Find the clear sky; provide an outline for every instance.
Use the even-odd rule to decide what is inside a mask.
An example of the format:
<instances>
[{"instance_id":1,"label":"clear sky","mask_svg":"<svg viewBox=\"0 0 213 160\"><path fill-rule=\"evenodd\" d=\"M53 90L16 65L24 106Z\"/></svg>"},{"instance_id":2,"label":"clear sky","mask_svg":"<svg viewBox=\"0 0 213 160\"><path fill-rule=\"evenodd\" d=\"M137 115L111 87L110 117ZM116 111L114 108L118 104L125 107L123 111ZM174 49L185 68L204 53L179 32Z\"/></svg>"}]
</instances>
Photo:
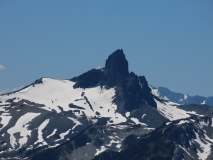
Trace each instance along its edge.
<instances>
[{"instance_id":1,"label":"clear sky","mask_svg":"<svg viewBox=\"0 0 213 160\"><path fill-rule=\"evenodd\" d=\"M182 0L174 1L166 0L162 1L158 0L144 1L141 0L129 1L124 0L116 1L111 0L107 1L69 1L39 0L33 1L23 0L21 1L0 1L0 92L11 90L30 84L40 77L49 77L59 79L69 79L93 68L99 67L103 67L109 54L116 50L122 48L129 63L129 70L134 72L139 75L145 75L149 83L155 87L164 86L175 92L187 93L194 95L213 96L213 0Z\"/></svg>"}]
</instances>

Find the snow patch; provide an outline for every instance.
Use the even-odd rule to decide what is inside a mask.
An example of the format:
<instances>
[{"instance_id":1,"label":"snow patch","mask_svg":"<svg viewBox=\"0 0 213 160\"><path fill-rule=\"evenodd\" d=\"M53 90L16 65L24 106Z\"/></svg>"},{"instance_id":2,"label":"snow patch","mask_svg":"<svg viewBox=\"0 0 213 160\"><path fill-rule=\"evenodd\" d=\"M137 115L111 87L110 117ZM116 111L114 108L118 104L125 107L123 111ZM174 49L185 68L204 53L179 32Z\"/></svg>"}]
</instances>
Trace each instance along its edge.
<instances>
[{"instance_id":1,"label":"snow patch","mask_svg":"<svg viewBox=\"0 0 213 160\"><path fill-rule=\"evenodd\" d=\"M39 143L40 143L38 147L41 146L46 145L48 144L44 141L43 137L43 133L42 132L45 127L46 127L49 122L49 119L47 119L39 126L38 131L38 140L33 144L35 145Z\"/></svg>"},{"instance_id":2,"label":"snow patch","mask_svg":"<svg viewBox=\"0 0 213 160\"><path fill-rule=\"evenodd\" d=\"M57 129L54 129L52 133L45 138L48 138L54 135L57 131Z\"/></svg>"},{"instance_id":3,"label":"snow patch","mask_svg":"<svg viewBox=\"0 0 213 160\"><path fill-rule=\"evenodd\" d=\"M2 113L4 114L0 115L1 121L0 123L3 125L0 130L2 130L9 122L12 117L13 116L9 116L11 115L7 113Z\"/></svg>"},{"instance_id":4,"label":"snow patch","mask_svg":"<svg viewBox=\"0 0 213 160\"><path fill-rule=\"evenodd\" d=\"M160 96L158 90L159 89L154 89L151 87L150 86L152 94L158 97Z\"/></svg>"},{"instance_id":5,"label":"snow patch","mask_svg":"<svg viewBox=\"0 0 213 160\"><path fill-rule=\"evenodd\" d=\"M60 140L64 139L65 136L69 133L71 129L67 130L66 132L62 133L60 135L58 135L62 138L58 140Z\"/></svg>"},{"instance_id":6,"label":"snow patch","mask_svg":"<svg viewBox=\"0 0 213 160\"><path fill-rule=\"evenodd\" d=\"M145 119L143 118L147 115L145 114L143 114L142 119Z\"/></svg>"},{"instance_id":7,"label":"snow patch","mask_svg":"<svg viewBox=\"0 0 213 160\"><path fill-rule=\"evenodd\" d=\"M186 123L189 123L189 121L185 120L181 120L180 122L179 120L179 123L176 124L179 125Z\"/></svg>"},{"instance_id":8,"label":"snow patch","mask_svg":"<svg viewBox=\"0 0 213 160\"><path fill-rule=\"evenodd\" d=\"M155 101L157 104L157 109L161 115L162 115L171 121L179 119L182 119L190 117L190 115L185 111L176 107L175 105L179 105L176 103L171 102L167 103L162 103L156 100Z\"/></svg>"},{"instance_id":9,"label":"snow patch","mask_svg":"<svg viewBox=\"0 0 213 160\"><path fill-rule=\"evenodd\" d=\"M78 121L78 120L71 117L67 117L75 123L75 124L72 129L73 131L78 125L82 125L83 124Z\"/></svg>"},{"instance_id":10,"label":"snow patch","mask_svg":"<svg viewBox=\"0 0 213 160\"><path fill-rule=\"evenodd\" d=\"M121 144L117 144L116 147L116 148L120 148L121 146Z\"/></svg>"},{"instance_id":11,"label":"snow patch","mask_svg":"<svg viewBox=\"0 0 213 160\"><path fill-rule=\"evenodd\" d=\"M202 140L206 142L204 143L202 142L198 134L199 133L194 132L196 136L196 139L192 141L198 142L197 143L201 146L199 147L203 150L201 152L198 148L197 150L197 154L199 158L203 160L207 159L207 158L211 153L211 146L212 144L208 142L203 139Z\"/></svg>"},{"instance_id":12,"label":"snow patch","mask_svg":"<svg viewBox=\"0 0 213 160\"><path fill-rule=\"evenodd\" d=\"M125 115L127 117L131 116L130 115L130 112L126 112Z\"/></svg>"},{"instance_id":13,"label":"snow patch","mask_svg":"<svg viewBox=\"0 0 213 160\"><path fill-rule=\"evenodd\" d=\"M206 100L205 100L200 104L206 104Z\"/></svg>"},{"instance_id":14,"label":"snow patch","mask_svg":"<svg viewBox=\"0 0 213 160\"><path fill-rule=\"evenodd\" d=\"M170 100L165 96L162 98L165 100Z\"/></svg>"},{"instance_id":15,"label":"snow patch","mask_svg":"<svg viewBox=\"0 0 213 160\"><path fill-rule=\"evenodd\" d=\"M171 123L171 122L167 122L166 125L172 124Z\"/></svg>"},{"instance_id":16,"label":"snow patch","mask_svg":"<svg viewBox=\"0 0 213 160\"><path fill-rule=\"evenodd\" d=\"M144 126L148 126L144 123L142 123L136 118L129 118L136 124L140 124Z\"/></svg>"},{"instance_id":17,"label":"snow patch","mask_svg":"<svg viewBox=\"0 0 213 160\"><path fill-rule=\"evenodd\" d=\"M30 122L36 117L40 115L40 113L34 113L28 112L30 113L27 113L20 117L16 123L15 126L12 127L7 131L10 135L10 143L13 148L15 148L17 144L17 141L20 146L20 147L25 144L27 143L28 137L29 136L31 136L31 130L28 130L29 125L29 121ZM17 139L16 139L14 135L15 133L19 133L20 131L20 136L23 137L17 140Z\"/></svg>"},{"instance_id":18,"label":"snow patch","mask_svg":"<svg viewBox=\"0 0 213 160\"><path fill-rule=\"evenodd\" d=\"M98 155L106 150L106 149L108 149L103 146L101 146L100 149L96 149L96 153L95 156Z\"/></svg>"},{"instance_id":19,"label":"snow patch","mask_svg":"<svg viewBox=\"0 0 213 160\"><path fill-rule=\"evenodd\" d=\"M98 85L90 88L73 88L73 85L76 83L69 80L59 80L48 78L42 78L42 84L31 85L28 87L18 92L8 95L4 95L0 96L0 101L4 102L8 99L16 98L20 100L24 99L36 103L45 105L41 108L52 112L54 109L58 113L62 113L58 106L61 106L63 109L63 111L73 111L79 110L74 114L78 117L82 117L84 112L89 119L93 119L97 117L96 112L100 113L99 117L103 117L110 118L110 120L113 120L113 124L118 124L122 122L126 122L126 118L120 114L116 112L117 110L117 105L113 103L113 97L115 97L115 88L107 89ZM71 103L75 106L83 107L81 109L77 109L73 107L68 107ZM112 123L108 123L109 125Z\"/></svg>"}]
</instances>

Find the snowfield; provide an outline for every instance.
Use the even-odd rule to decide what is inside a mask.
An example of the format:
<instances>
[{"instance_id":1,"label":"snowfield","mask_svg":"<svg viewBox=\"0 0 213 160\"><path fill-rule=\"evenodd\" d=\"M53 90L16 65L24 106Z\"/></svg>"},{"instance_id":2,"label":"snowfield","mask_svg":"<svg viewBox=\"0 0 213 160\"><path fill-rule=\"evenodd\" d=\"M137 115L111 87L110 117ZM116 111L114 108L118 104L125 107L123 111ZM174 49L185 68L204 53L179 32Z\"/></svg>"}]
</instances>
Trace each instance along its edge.
<instances>
[{"instance_id":1,"label":"snowfield","mask_svg":"<svg viewBox=\"0 0 213 160\"><path fill-rule=\"evenodd\" d=\"M184 119L189 117L194 114L195 115L199 115L195 113L197 112L192 111L194 112L190 112L177 108L177 107L179 104L172 102L168 102L162 103L156 100L155 101L157 104L157 109L161 115L162 115L171 121L177 120L180 119Z\"/></svg>"},{"instance_id":2,"label":"snowfield","mask_svg":"<svg viewBox=\"0 0 213 160\"><path fill-rule=\"evenodd\" d=\"M89 118L102 117L106 117L113 121L113 124L117 124L126 121L126 117L125 117L120 114L116 112L117 106L112 103L113 98L115 95L115 89L113 88L107 90L98 86L91 88L82 89L82 88L73 89L74 82L67 80L57 80L49 78L42 78L43 84L35 84L34 87L32 85L18 92L14 93L8 95L0 96L0 101L4 102L9 99L16 98L14 102L20 101L21 99L28 100L31 102L37 103L45 105L43 109L50 111L54 110L58 113L62 113L58 106L62 107L64 111L70 111L70 110L74 111L77 117L81 117L84 111ZM75 112L78 108L71 108L69 105L72 104L81 107L78 112ZM9 117L2 117L8 122ZM109 121L108 124L112 124ZM95 124L95 119L94 122Z\"/></svg>"}]
</instances>

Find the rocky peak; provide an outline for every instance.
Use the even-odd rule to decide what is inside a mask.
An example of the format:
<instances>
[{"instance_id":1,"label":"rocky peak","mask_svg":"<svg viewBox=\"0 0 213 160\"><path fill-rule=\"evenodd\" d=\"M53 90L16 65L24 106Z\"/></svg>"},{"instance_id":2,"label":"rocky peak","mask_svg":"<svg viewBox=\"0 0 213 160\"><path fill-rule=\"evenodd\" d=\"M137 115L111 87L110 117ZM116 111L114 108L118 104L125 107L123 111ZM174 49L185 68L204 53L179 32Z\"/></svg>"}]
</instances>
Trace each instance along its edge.
<instances>
[{"instance_id":1,"label":"rocky peak","mask_svg":"<svg viewBox=\"0 0 213 160\"><path fill-rule=\"evenodd\" d=\"M156 108L156 104L154 100L154 98L148 85L148 83L145 77L146 76L139 76L139 77L135 74L133 72L129 73L128 66L128 62L126 59L122 49L118 49L110 55L106 61L105 66L103 69L93 69L77 77L72 78L71 81L73 81L77 83L72 87L77 88L85 88L92 87L98 85L103 85L107 88L111 88L115 87L116 89L116 97L114 100L115 104L129 111L139 108L142 105L146 103L155 108Z\"/></svg>"},{"instance_id":2,"label":"rocky peak","mask_svg":"<svg viewBox=\"0 0 213 160\"><path fill-rule=\"evenodd\" d=\"M105 69L106 77L109 77L108 82L107 82L110 87L117 85L119 85L119 81L120 82L124 79L129 75L128 65L128 61L126 59L122 49L118 49L110 55L106 61L105 65Z\"/></svg>"},{"instance_id":3,"label":"rocky peak","mask_svg":"<svg viewBox=\"0 0 213 160\"><path fill-rule=\"evenodd\" d=\"M128 62L125 57L125 54L124 54L122 49L119 49L117 50L110 55L106 61L105 66L106 69L111 71L113 74L118 73L122 75L127 75L129 74L128 67Z\"/></svg>"},{"instance_id":4,"label":"rocky peak","mask_svg":"<svg viewBox=\"0 0 213 160\"><path fill-rule=\"evenodd\" d=\"M148 83L145 77L146 76L139 76L138 79L140 83L141 89L147 91L147 92L151 92L151 90L148 85Z\"/></svg>"}]
</instances>

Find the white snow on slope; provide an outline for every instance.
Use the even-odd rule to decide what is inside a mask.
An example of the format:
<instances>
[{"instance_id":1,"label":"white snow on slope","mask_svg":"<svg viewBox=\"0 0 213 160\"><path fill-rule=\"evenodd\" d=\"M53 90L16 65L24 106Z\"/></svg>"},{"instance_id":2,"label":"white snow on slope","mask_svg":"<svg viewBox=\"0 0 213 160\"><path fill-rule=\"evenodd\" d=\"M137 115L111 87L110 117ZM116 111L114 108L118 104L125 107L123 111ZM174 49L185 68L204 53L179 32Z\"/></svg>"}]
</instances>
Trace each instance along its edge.
<instances>
[{"instance_id":1,"label":"white snow on slope","mask_svg":"<svg viewBox=\"0 0 213 160\"><path fill-rule=\"evenodd\" d=\"M125 115L127 117L131 116L130 115L130 112L126 112Z\"/></svg>"},{"instance_id":2,"label":"white snow on slope","mask_svg":"<svg viewBox=\"0 0 213 160\"><path fill-rule=\"evenodd\" d=\"M197 151L198 151L197 154L199 157L199 159L204 160L206 160L209 155L210 155L211 151L211 146L212 144L203 139L202 138L202 142L201 140L198 134L199 133L194 132L196 136L196 139L194 141L198 143L200 146L202 150L201 152L198 148Z\"/></svg>"},{"instance_id":3,"label":"white snow on slope","mask_svg":"<svg viewBox=\"0 0 213 160\"><path fill-rule=\"evenodd\" d=\"M165 96L162 98L165 100L170 100Z\"/></svg>"},{"instance_id":4,"label":"white snow on slope","mask_svg":"<svg viewBox=\"0 0 213 160\"><path fill-rule=\"evenodd\" d=\"M157 88L155 89L151 86L149 86L151 89L152 94L158 97L159 97L158 89Z\"/></svg>"},{"instance_id":5,"label":"white snow on slope","mask_svg":"<svg viewBox=\"0 0 213 160\"><path fill-rule=\"evenodd\" d=\"M145 114L143 114L142 119L145 119L143 118L147 115Z\"/></svg>"},{"instance_id":6,"label":"white snow on slope","mask_svg":"<svg viewBox=\"0 0 213 160\"><path fill-rule=\"evenodd\" d=\"M173 122L167 122L166 125L168 125L172 123Z\"/></svg>"},{"instance_id":7,"label":"white snow on slope","mask_svg":"<svg viewBox=\"0 0 213 160\"><path fill-rule=\"evenodd\" d=\"M102 88L99 86L84 89L80 88L73 89L74 82L67 80L58 80L47 78L42 78L43 83L33 85L36 87L30 86L16 93L10 94L11 95L0 96L0 101L4 102L8 99L17 98L16 101L23 99L29 100L29 101L45 105L46 106L41 108L51 111L53 109L60 113L61 111L58 106L62 107L64 111L76 110L76 108L70 108L68 104L72 103L77 106L83 107L85 109L80 109L80 113L74 113L78 117L83 115L82 110L87 114L88 118L97 117L99 116L94 113L99 112L101 117L110 117L114 121L113 124L116 124L127 121L125 117L118 113L116 113L117 107L116 105L112 103L113 98L115 94L115 88L108 89ZM87 102L86 98L84 96L86 96L89 102L92 106L92 109ZM83 91L85 93L82 97Z\"/></svg>"},{"instance_id":8,"label":"white snow on slope","mask_svg":"<svg viewBox=\"0 0 213 160\"><path fill-rule=\"evenodd\" d=\"M48 144L44 141L43 136L43 132L42 132L45 127L46 127L49 122L49 119L45 119L47 120L43 121L43 123L39 126L38 131L38 140L33 144L35 145L39 143L40 143L38 147L41 146L46 145Z\"/></svg>"},{"instance_id":9,"label":"white snow on slope","mask_svg":"<svg viewBox=\"0 0 213 160\"><path fill-rule=\"evenodd\" d=\"M194 132L196 136L196 139L195 139L190 142L196 143L194 142L198 143L201 149L197 148L197 154L200 160L206 160L211 153L212 151L211 152L211 147L213 144L213 139L208 136L210 135L204 134L204 136L200 136L198 131L198 133L196 132ZM202 122L201 120L198 124L199 128L203 130L205 132L206 132L204 128L209 126L207 122L206 124L206 122L202 120Z\"/></svg>"},{"instance_id":10,"label":"white snow on slope","mask_svg":"<svg viewBox=\"0 0 213 160\"><path fill-rule=\"evenodd\" d=\"M48 138L54 135L57 131L57 129L54 129L52 133L45 138Z\"/></svg>"},{"instance_id":11,"label":"white snow on slope","mask_svg":"<svg viewBox=\"0 0 213 160\"><path fill-rule=\"evenodd\" d=\"M31 130L28 130L29 123L28 125L28 123L34 119L36 117L40 115L40 113L29 113L31 112L27 113L19 118L15 125L16 126L11 127L7 132L10 134L10 143L13 148L15 148L15 145L17 145L17 140L20 145L20 147L26 143L27 143L28 137L29 136L31 136ZM20 132L20 136L23 137L18 140L15 138L14 133L17 133Z\"/></svg>"},{"instance_id":12,"label":"white snow on slope","mask_svg":"<svg viewBox=\"0 0 213 160\"><path fill-rule=\"evenodd\" d=\"M78 120L71 117L67 117L72 120L75 124L72 129L73 131L78 125L82 125L83 124L78 121Z\"/></svg>"},{"instance_id":13,"label":"white snow on slope","mask_svg":"<svg viewBox=\"0 0 213 160\"><path fill-rule=\"evenodd\" d=\"M205 125L207 128L208 124L209 123L207 123L203 120L199 122L198 125L201 129L203 129Z\"/></svg>"},{"instance_id":14,"label":"white snow on slope","mask_svg":"<svg viewBox=\"0 0 213 160\"><path fill-rule=\"evenodd\" d=\"M106 150L106 149L108 149L103 146L101 146L100 149L96 149L96 153L95 156L98 155Z\"/></svg>"},{"instance_id":15,"label":"white snow on slope","mask_svg":"<svg viewBox=\"0 0 213 160\"><path fill-rule=\"evenodd\" d=\"M71 129L69 129L69 130L65 132L60 134L59 136L62 138L58 140L64 139L65 136L69 133Z\"/></svg>"},{"instance_id":16,"label":"white snow on slope","mask_svg":"<svg viewBox=\"0 0 213 160\"><path fill-rule=\"evenodd\" d=\"M0 109L0 111L4 111L3 112L5 111L5 107L3 106L1 106ZM2 105L2 104L1 103L1 105Z\"/></svg>"},{"instance_id":17,"label":"white snow on slope","mask_svg":"<svg viewBox=\"0 0 213 160\"><path fill-rule=\"evenodd\" d=\"M2 130L9 122L12 117L12 115L11 117L9 113L2 113L2 115L0 115L1 120L0 123L1 124L3 125L0 130Z\"/></svg>"},{"instance_id":18,"label":"white snow on slope","mask_svg":"<svg viewBox=\"0 0 213 160\"><path fill-rule=\"evenodd\" d=\"M142 123L136 118L129 118L136 124L140 124L144 126L148 126L144 123Z\"/></svg>"},{"instance_id":19,"label":"white snow on slope","mask_svg":"<svg viewBox=\"0 0 213 160\"><path fill-rule=\"evenodd\" d=\"M171 121L179 119L182 119L190 117L190 115L185 111L176 107L177 106L174 106L178 104L172 102L166 103L165 104L160 102L156 100L155 101L157 104L157 109L161 115L162 114L165 117Z\"/></svg>"},{"instance_id":20,"label":"white snow on slope","mask_svg":"<svg viewBox=\"0 0 213 160\"><path fill-rule=\"evenodd\" d=\"M200 104L206 104L206 100L205 100Z\"/></svg>"},{"instance_id":21,"label":"white snow on slope","mask_svg":"<svg viewBox=\"0 0 213 160\"><path fill-rule=\"evenodd\" d=\"M105 145L108 147L112 146L113 144L117 144L117 145L122 143L123 139L117 136L115 136L115 133L113 133L114 135L113 136L109 136L110 140L111 139L109 143Z\"/></svg>"},{"instance_id":22,"label":"white snow on slope","mask_svg":"<svg viewBox=\"0 0 213 160\"><path fill-rule=\"evenodd\" d=\"M189 121L187 120L182 120L178 123L176 124L179 125L186 123L189 123Z\"/></svg>"}]
</instances>

